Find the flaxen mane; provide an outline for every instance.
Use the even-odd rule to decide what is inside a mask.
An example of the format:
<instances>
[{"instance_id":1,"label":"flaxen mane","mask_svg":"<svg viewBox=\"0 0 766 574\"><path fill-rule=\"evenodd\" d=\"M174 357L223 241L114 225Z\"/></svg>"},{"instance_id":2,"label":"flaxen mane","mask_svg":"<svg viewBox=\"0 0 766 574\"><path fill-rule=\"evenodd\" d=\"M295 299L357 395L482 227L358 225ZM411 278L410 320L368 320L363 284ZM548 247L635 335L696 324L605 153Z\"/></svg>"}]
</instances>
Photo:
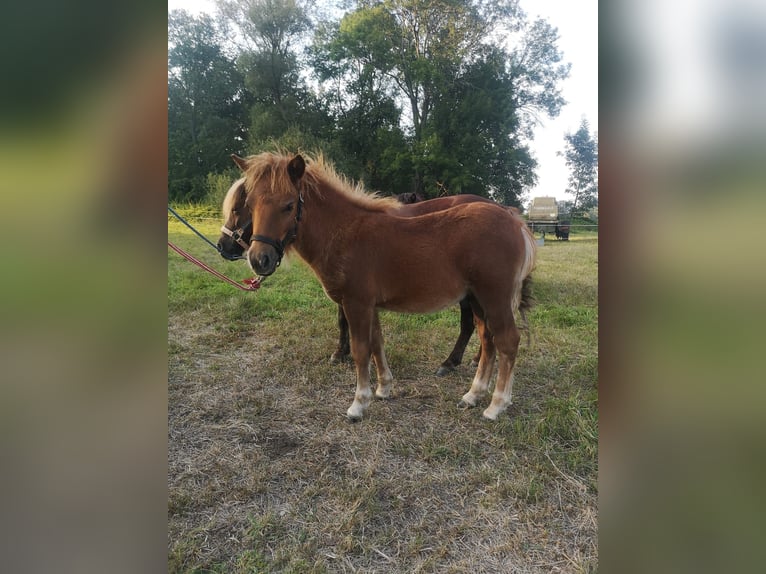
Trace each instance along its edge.
<instances>
[{"instance_id":1,"label":"flaxen mane","mask_svg":"<svg viewBox=\"0 0 766 574\"><path fill-rule=\"evenodd\" d=\"M369 210L378 211L385 211L399 207L399 202L394 197L384 197L377 193L367 191L361 183L354 184L345 177L337 173L334 168L321 153L315 157L305 155L306 169L301 182L301 188L304 193L310 193L322 198L322 187L328 186L345 196L354 203ZM265 176L269 177L271 184L270 192L276 194L283 194L292 192L294 188L288 176L286 167L292 157L285 155L266 152L255 156L248 157L248 167L245 175L250 186ZM248 193L253 189L248 188Z\"/></svg>"},{"instance_id":2,"label":"flaxen mane","mask_svg":"<svg viewBox=\"0 0 766 574\"><path fill-rule=\"evenodd\" d=\"M234 182L224 197L222 208L224 221L228 220L231 213L234 208L243 198L241 187L245 182L245 178L243 177Z\"/></svg>"}]
</instances>

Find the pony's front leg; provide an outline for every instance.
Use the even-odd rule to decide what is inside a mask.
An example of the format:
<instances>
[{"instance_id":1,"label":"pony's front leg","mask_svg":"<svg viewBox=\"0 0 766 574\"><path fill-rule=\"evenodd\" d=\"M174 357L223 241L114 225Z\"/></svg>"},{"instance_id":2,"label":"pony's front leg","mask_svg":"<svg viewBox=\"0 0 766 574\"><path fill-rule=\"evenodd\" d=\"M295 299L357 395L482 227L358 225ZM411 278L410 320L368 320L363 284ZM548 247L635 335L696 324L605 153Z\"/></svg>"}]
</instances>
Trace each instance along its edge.
<instances>
[{"instance_id":1,"label":"pony's front leg","mask_svg":"<svg viewBox=\"0 0 766 574\"><path fill-rule=\"evenodd\" d=\"M356 422L362 419L364 412L371 402L372 392L370 385L370 361L372 336L374 316L374 308L370 306L355 305L344 303L344 311L349 324L351 351L356 368L357 386L354 401L347 411L347 416L351 422Z\"/></svg>"},{"instance_id":2,"label":"pony's front leg","mask_svg":"<svg viewBox=\"0 0 766 574\"><path fill-rule=\"evenodd\" d=\"M377 386L375 396L384 399L390 398L393 380L393 376L391 372L384 352L382 331L377 310L374 313L371 347L373 357L376 365L377 375Z\"/></svg>"}]
</instances>

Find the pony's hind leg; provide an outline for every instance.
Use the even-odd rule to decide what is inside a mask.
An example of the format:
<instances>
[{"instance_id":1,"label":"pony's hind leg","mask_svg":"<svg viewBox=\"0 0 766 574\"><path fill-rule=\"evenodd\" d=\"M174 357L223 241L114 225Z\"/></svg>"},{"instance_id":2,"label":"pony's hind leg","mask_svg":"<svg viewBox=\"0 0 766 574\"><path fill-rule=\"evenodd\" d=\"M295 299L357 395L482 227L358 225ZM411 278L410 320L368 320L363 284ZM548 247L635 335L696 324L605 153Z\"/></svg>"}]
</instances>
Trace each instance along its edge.
<instances>
[{"instance_id":1,"label":"pony's hind leg","mask_svg":"<svg viewBox=\"0 0 766 574\"><path fill-rule=\"evenodd\" d=\"M476 324L481 343L481 355L477 369L470 389L461 399L459 406L468 407L474 407L487 391L494 366L495 358L495 345L493 336L488 327L485 320L477 314L476 319Z\"/></svg>"},{"instance_id":2,"label":"pony's hind leg","mask_svg":"<svg viewBox=\"0 0 766 574\"><path fill-rule=\"evenodd\" d=\"M354 400L347 411L347 416L352 423L361 420L364 412L371 402L372 396L372 391L370 387L370 359L372 346L371 344L375 311L372 306L355 305L344 303L344 311L349 323L351 353L355 362L357 381L357 386Z\"/></svg>"},{"instance_id":3,"label":"pony's hind leg","mask_svg":"<svg viewBox=\"0 0 766 574\"><path fill-rule=\"evenodd\" d=\"M471 306L467 297L460 301L461 320L459 336L452 351L448 357L439 368L436 373L437 376L443 376L454 370L457 366L461 364L466 347L475 328L473 312Z\"/></svg>"},{"instance_id":4,"label":"pony's hind leg","mask_svg":"<svg viewBox=\"0 0 766 574\"><path fill-rule=\"evenodd\" d=\"M376 365L377 377L377 386L375 396L379 398L385 399L390 397L393 380L393 376L388 365L384 350L383 339L379 317L377 310L374 313L371 345L372 355Z\"/></svg>"},{"instance_id":5,"label":"pony's hind leg","mask_svg":"<svg viewBox=\"0 0 766 574\"><path fill-rule=\"evenodd\" d=\"M477 367L481 357L481 345L480 345L477 351L475 356L472 358L471 365L473 367Z\"/></svg>"},{"instance_id":6,"label":"pony's hind leg","mask_svg":"<svg viewBox=\"0 0 766 574\"><path fill-rule=\"evenodd\" d=\"M338 317L339 339L338 346L335 352L331 355L330 362L333 363L339 363L343 361L350 355L349 326L342 306L338 305Z\"/></svg>"},{"instance_id":7,"label":"pony's hind leg","mask_svg":"<svg viewBox=\"0 0 766 574\"><path fill-rule=\"evenodd\" d=\"M499 359L497 380L490 404L483 413L484 417L490 420L496 420L499 415L506 410L512 401L513 371L520 341L520 332L512 320L497 332L494 337Z\"/></svg>"}]
</instances>

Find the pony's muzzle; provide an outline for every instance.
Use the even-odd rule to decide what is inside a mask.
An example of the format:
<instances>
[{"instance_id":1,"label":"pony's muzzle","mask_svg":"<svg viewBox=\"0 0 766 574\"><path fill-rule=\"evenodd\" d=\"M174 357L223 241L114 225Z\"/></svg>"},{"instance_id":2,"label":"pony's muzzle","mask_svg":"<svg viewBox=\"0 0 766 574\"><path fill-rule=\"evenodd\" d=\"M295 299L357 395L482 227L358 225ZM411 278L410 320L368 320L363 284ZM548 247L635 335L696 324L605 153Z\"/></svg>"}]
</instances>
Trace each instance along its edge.
<instances>
[{"instance_id":1,"label":"pony's muzzle","mask_svg":"<svg viewBox=\"0 0 766 574\"><path fill-rule=\"evenodd\" d=\"M275 250L269 246L254 253L252 249L248 252L248 262L252 270L257 274L261 276L267 276L272 274L276 269L279 258L278 258Z\"/></svg>"},{"instance_id":2,"label":"pony's muzzle","mask_svg":"<svg viewBox=\"0 0 766 574\"><path fill-rule=\"evenodd\" d=\"M242 256L244 249L234 242L230 241L225 241L223 238L218 241L217 246L219 254L225 259L232 261L244 258Z\"/></svg>"}]
</instances>

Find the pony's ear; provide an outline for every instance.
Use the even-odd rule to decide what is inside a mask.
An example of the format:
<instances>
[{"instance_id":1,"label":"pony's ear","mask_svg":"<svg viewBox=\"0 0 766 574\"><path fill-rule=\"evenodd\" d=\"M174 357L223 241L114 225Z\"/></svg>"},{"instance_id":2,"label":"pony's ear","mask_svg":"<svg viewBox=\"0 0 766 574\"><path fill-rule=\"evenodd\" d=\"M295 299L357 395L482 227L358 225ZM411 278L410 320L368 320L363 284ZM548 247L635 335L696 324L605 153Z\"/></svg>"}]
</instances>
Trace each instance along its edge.
<instances>
[{"instance_id":1,"label":"pony's ear","mask_svg":"<svg viewBox=\"0 0 766 574\"><path fill-rule=\"evenodd\" d=\"M243 172L246 171L247 167L247 160L243 158L242 158L236 154L231 154L231 157L234 162Z\"/></svg>"},{"instance_id":2,"label":"pony's ear","mask_svg":"<svg viewBox=\"0 0 766 574\"><path fill-rule=\"evenodd\" d=\"M303 175L305 170L305 162L301 155L299 154L289 161L287 168L288 173L293 183L296 184L300 179Z\"/></svg>"}]
</instances>

